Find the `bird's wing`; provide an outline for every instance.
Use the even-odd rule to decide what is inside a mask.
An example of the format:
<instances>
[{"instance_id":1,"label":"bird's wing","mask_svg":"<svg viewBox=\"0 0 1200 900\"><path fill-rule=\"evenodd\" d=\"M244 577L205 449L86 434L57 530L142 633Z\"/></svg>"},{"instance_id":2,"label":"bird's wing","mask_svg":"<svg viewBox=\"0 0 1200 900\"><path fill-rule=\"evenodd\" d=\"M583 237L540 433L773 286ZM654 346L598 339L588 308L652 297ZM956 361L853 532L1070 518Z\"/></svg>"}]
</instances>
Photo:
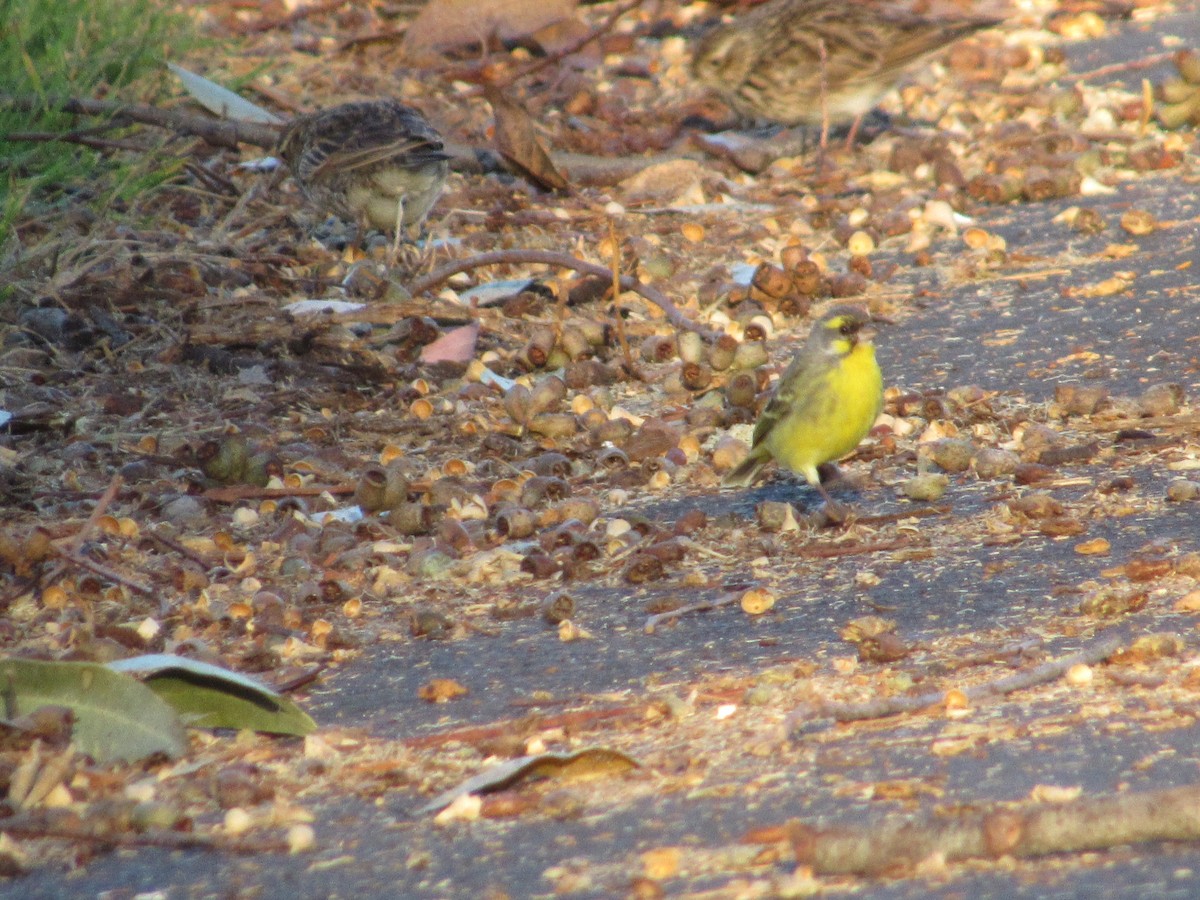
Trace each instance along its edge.
<instances>
[{"instance_id":1,"label":"bird's wing","mask_svg":"<svg viewBox=\"0 0 1200 900\"><path fill-rule=\"evenodd\" d=\"M785 416L789 415L804 416L812 409L816 399L818 382L825 377L830 362L829 357L819 351L800 352L779 379L775 393L761 414L754 430L752 446L757 447Z\"/></svg>"}]
</instances>

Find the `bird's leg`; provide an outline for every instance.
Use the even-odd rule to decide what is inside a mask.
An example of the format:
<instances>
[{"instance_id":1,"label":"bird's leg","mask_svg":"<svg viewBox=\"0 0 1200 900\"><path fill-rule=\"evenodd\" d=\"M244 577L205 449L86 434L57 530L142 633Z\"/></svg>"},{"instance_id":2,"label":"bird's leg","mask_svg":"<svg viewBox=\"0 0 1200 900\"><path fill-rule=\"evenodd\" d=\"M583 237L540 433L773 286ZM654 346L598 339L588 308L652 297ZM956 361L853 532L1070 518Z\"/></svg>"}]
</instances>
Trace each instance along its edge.
<instances>
[{"instance_id":1,"label":"bird's leg","mask_svg":"<svg viewBox=\"0 0 1200 900\"><path fill-rule=\"evenodd\" d=\"M832 525L843 525L849 517L849 510L846 505L834 500L829 494L818 477L817 481L812 484L825 501L824 512L825 517Z\"/></svg>"},{"instance_id":2,"label":"bird's leg","mask_svg":"<svg viewBox=\"0 0 1200 900\"><path fill-rule=\"evenodd\" d=\"M404 212L404 200L402 195L396 199L396 216L394 226L394 236L391 251L391 262L394 267L397 263L399 258L399 250L402 239L403 229L402 225Z\"/></svg>"},{"instance_id":3,"label":"bird's leg","mask_svg":"<svg viewBox=\"0 0 1200 900\"><path fill-rule=\"evenodd\" d=\"M859 131L866 114L861 114L854 119L849 131L846 142L846 151L852 151Z\"/></svg>"}]
</instances>

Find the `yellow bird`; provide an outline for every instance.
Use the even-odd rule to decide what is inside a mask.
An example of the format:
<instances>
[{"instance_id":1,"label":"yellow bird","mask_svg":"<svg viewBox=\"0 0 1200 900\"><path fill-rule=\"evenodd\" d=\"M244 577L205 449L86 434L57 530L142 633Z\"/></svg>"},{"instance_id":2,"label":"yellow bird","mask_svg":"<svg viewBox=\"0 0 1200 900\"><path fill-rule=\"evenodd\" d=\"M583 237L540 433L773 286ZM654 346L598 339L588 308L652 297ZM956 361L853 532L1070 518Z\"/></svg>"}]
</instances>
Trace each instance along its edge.
<instances>
[{"instance_id":1,"label":"yellow bird","mask_svg":"<svg viewBox=\"0 0 1200 900\"><path fill-rule=\"evenodd\" d=\"M748 486L771 458L803 476L831 506L836 506L820 482L818 466L849 454L869 431L882 408L882 377L871 341L861 332L872 320L865 311L850 306L833 307L814 325L807 340L780 379L775 392L755 425L750 455L724 478L725 485Z\"/></svg>"}]
</instances>

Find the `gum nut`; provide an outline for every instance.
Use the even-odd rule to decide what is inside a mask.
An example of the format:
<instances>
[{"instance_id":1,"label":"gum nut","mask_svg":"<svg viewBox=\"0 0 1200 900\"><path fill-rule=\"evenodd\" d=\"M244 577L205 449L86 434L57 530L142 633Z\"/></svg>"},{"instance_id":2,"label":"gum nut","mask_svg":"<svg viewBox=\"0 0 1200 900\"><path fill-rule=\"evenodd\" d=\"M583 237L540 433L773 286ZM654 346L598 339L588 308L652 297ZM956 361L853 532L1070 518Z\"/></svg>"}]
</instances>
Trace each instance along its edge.
<instances>
[{"instance_id":1,"label":"gum nut","mask_svg":"<svg viewBox=\"0 0 1200 900\"><path fill-rule=\"evenodd\" d=\"M975 454L974 465L977 477L982 480L989 480L1010 475L1014 473L1020 463L1020 458L1014 453L1010 451L996 448L984 448Z\"/></svg>"},{"instance_id":2,"label":"gum nut","mask_svg":"<svg viewBox=\"0 0 1200 900\"><path fill-rule=\"evenodd\" d=\"M945 472L956 473L965 471L969 468L974 451L970 442L951 438L946 438L934 441L922 448L922 452L940 468Z\"/></svg>"},{"instance_id":3,"label":"gum nut","mask_svg":"<svg viewBox=\"0 0 1200 900\"><path fill-rule=\"evenodd\" d=\"M679 357L685 364L690 363L697 364L704 361L706 354L706 348L704 340L700 334L690 331L682 331L677 338L677 350Z\"/></svg>"},{"instance_id":4,"label":"gum nut","mask_svg":"<svg viewBox=\"0 0 1200 900\"><path fill-rule=\"evenodd\" d=\"M933 502L943 497L948 487L949 481L948 476L941 474L928 473L915 476L904 483L902 490L906 497L911 500Z\"/></svg>"},{"instance_id":5,"label":"gum nut","mask_svg":"<svg viewBox=\"0 0 1200 900\"><path fill-rule=\"evenodd\" d=\"M876 247L874 239L867 232L859 230L854 232L848 240L846 246L848 251L855 256L867 256L874 251Z\"/></svg>"},{"instance_id":6,"label":"gum nut","mask_svg":"<svg viewBox=\"0 0 1200 900\"><path fill-rule=\"evenodd\" d=\"M713 466L719 473L730 470L742 462L749 453L749 447L742 441L727 435L718 440L712 454Z\"/></svg>"}]
</instances>

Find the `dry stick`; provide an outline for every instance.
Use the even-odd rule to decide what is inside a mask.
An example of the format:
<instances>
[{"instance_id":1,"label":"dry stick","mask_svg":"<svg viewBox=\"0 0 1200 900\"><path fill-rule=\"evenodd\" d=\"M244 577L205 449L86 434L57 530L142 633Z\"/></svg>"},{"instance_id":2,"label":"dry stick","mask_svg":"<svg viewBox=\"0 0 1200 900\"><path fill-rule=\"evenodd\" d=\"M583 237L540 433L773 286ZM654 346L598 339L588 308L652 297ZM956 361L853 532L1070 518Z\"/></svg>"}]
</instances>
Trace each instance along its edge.
<instances>
[{"instance_id":1,"label":"dry stick","mask_svg":"<svg viewBox=\"0 0 1200 900\"><path fill-rule=\"evenodd\" d=\"M408 286L413 296L433 289L454 275L474 269L492 265L539 264L560 267L607 279L612 274L607 267L583 261L567 254L551 251L514 249L488 252L465 259L453 261L417 279ZM617 282L621 290L635 292L659 307L676 326L699 333L713 340L717 335L690 319L662 293L630 276L622 275Z\"/></svg>"},{"instance_id":2,"label":"dry stick","mask_svg":"<svg viewBox=\"0 0 1200 900\"><path fill-rule=\"evenodd\" d=\"M170 831L148 832L114 832L102 834L80 828L71 828L41 821L35 816L17 815L0 820L0 832L25 839L48 839L87 842L129 847L148 846L175 849L204 849L243 854L286 852L290 849L285 842L230 840L201 834Z\"/></svg>"},{"instance_id":3,"label":"dry stick","mask_svg":"<svg viewBox=\"0 0 1200 900\"><path fill-rule=\"evenodd\" d=\"M676 609L649 616L643 626L643 632L647 634L653 633L657 626L665 622L669 622L693 612L701 612L708 611L739 602L744 592L735 592L713 600L699 602L682 606Z\"/></svg>"},{"instance_id":4,"label":"dry stick","mask_svg":"<svg viewBox=\"0 0 1200 900\"><path fill-rule=\"evenodd\" d=\"M610 31L621 17L641 6L644 0L630 0L630 2L618 7L597 27L577 40L516 72L508 79L499 83L498 87L508 87L519 80L533 74L578 52Z\"/></svg>"},{"instance_id":5,"label":"dry stick","mask_svg":"<svg viewBox=\"0 0 1200 900\"><path fill-rule=\"evenodd\" d=\"M1111 635L1076 653L991 682L966 688L964 692L969 701L973 704L990 697L1014 692L1058 679L1075 664L1091 665L1104 661L1120 649L1125 640L1125 635ZM842 722L879 718L898 714L918 711L941 704L945 697L945 692L937 691L914 696L890 697L859 703L823 703L798 710L789 717L789 731L802 720L812 720L814 712L817 717L826 717Z\"/></svg>"},{"instance_id":6,"label":"dry stick","mask_svg":"<svg viewBox=\"0 0 1200 900\"><path fill-rule=\"evenodd\" d=\"M631 352L625 330L620 299L620 247L614 220L609 218L609 237L612 248L612 255L610 268L612 280L612 290L615 326L618 342L623 354L626 370L631 374L636 374L637 370Z\"/></svg>"},{"instance_id":7,"label":"dry stick","mask_svg":"<svg viewBox=\"0 0 1200 900\"><path fill-rule=\"evenodd\" d=\"M792 820L786 828L798 864L809 866L818 875L910 872L921 861L935 856L951 861L973 858L1033 857L1157 841L1195 841L1200 839L1200 784L1169 789L1091 798L1063 804L1038 804L1022 808L1001 807L955 820L922 821L909 819L864 829L833 828L817 829Z\"/></svg>"},{"instance_id":8,"label":"dry stick","mask_svg":"<svg viewBox=\"0 0 1200 900\"><path fill-rule=\"evenodd\" d=\"M61 548L57 553L60 559L75 566L89 570L104 578L126 586L135 591L144 595L153 596L154 592L152 588L124 576L112 569L76 553Z\"/></svg>"},{"instance_id":9,"label":"dry stick","mask_svg":"<svg viewBox=\"0 0 1200 900\"><path fill-rule=\"evenodd\" d=\"M1174 52L1164 52L1140 59L1108 65L1082 73L1064 77L1065 81L1079 81L1132 71L1138 71L1156 66L1162 63L1171 61L1174 57Z\"/></svg>"},{"instance_id":10,"label":"dry stick","mask_svg":"<svg viewBox=\"0 0 1200 900\"><path fill-rule=\"evenodd\" d=\"M44 107L53 108L73 114L111 116L168 129L179 133L202 138L211 144L236 149L239 143L247 143L266 148L274 147L281 127L224 119L218 119L208 116L148 106L79 98L60 98L43 101L0 94L0 108L7 106L24 110L40 109Z\"/></svg>"},{"instance_id":11,"label":"dry stick","mask_svg":"<svg viewBox=\"0 0 1200 900\"><path fill-rule=\"evenodd\" d=\"M84 526L75 534L67 546L69 552L74 553L78 551L94 531L98 522L116 496L123 484L123 477L117 472L112 477L108 486L97 502Z\"/></svg>"}]
</instances>

